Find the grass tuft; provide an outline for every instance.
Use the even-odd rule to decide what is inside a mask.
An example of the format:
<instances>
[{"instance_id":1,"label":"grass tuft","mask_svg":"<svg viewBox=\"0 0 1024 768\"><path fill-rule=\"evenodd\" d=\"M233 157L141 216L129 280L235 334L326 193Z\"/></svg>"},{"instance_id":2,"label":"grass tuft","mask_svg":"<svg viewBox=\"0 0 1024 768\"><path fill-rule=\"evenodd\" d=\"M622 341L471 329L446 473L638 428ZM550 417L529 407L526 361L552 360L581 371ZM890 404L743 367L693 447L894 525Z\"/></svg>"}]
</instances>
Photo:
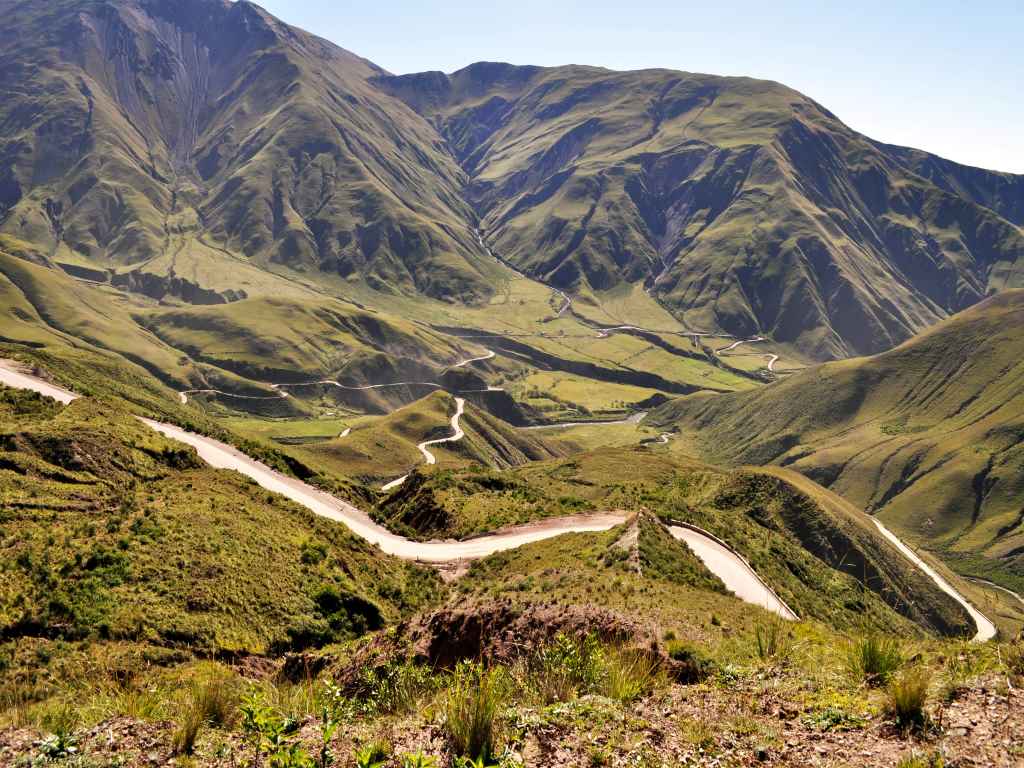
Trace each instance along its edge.
<instances>
[{"instance_id":1,"label":"grass tuft","mask_svg":"<svg viewBox=\"0 0 1024 768\"><path fill-rule=\"evenodd\" d=\"M202 727L229 728L238 720L240 699L240 688L237 678L224 674L217 674L205 680L193 682L188 688L185 700L181 703L176 726L172 739L172 748L175 755L191 755Z\"/></svg>"},{"instance_id":2,"label":"grass tuft","mask_svg":"<svg viewBox=\"0 0 1024 768\"><path fill-rule=\"evenodd\" d=\"M869 685L878 687L886 684L904 663L904 652L898 639L872 635L868 635L851 642L847 651L847 667L853 676L863 680Z\"/></svg>"},{"instance_id":3,"label":"grass tuft","mask_svg":"<svg viewBox=\"0 0 1024 768\"><path fill-rule=\"evenodd\" d=\"M651 653L638 649L614 649L608 652L605 666L606 674L603 687L605 695L620 702L631 702L652 693L666 684L666 678L658 659Z\"/></svg>"},{"instance_id":4,"label":"grass tuft","mask_svg":"<svg viewBox=\"0 0 1024 768\"><path fill-rule=\"evenodd\" d=\"M487 667L478 663L463 662L455 670L443 700L444 722L443 726L454 755L491 762L496 754L502 735L501 713L508 699L509 683L507 672L503 667Z\"/></svg>"},{"instance_id":5,"label":"grass tuft","mask_svg":"<svg viewBox=\"0 0 1024 768\"><path fill-rule=\"evenodd\" d=\"M754 626L755 646L758 658L764 661L782 660L787 657L791 648L789 629L784 620L774 616L765 621L758 621Z\"/></svg>"},{"instance_id":6,"label":"grass tuft","mask_svg":"<svg viewBox=\"0 0 1024 768\"><path fill-rule=\"evenodd\" d=\"M927 724L928 716L925 708L932 674L920 666L904 671L901 675L891 681L886 690L886 710L901 730L920 730Z\"/></svg>"}]
</instances>

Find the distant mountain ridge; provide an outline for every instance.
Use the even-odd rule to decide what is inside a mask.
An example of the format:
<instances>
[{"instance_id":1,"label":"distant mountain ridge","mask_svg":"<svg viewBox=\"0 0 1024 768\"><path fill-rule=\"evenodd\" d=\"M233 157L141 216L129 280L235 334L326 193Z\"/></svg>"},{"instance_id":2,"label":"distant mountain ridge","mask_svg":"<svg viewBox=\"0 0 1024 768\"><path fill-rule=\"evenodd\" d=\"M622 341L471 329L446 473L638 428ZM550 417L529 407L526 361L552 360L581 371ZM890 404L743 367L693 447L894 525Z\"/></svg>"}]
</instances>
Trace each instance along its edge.
<instances>
[{"instance_id":1,"label":"distant mountain ridge","mask_svg":"<svg viewBox=\"0 0 1024 768\"><path fill-rule=\"evenodd\" d=\"M478 227L496 255L532 276L567 291L597 292L641 284L685 325L743 335L763 333L819 359L879 352L991 293L1024 285L1024 177L967 168L920 151L886 146L858 135L817 103L775 82L657 70L614 72L594 67L525 67L483 62L456 72L392 76L369 61L282 22L245 0L0 0L5 19L0 47L0 247L16 255L158 298L213 304L276 291L278 274L364 284L376 291L477 304L495 292L497 264L478 240Z\"/></svg>"},{"instance_id":2,"label":"distant mountain ridge","mask_svg":"<svg viewBox=\"0 0 1024 768\"><path fill-rule=\"evenodd\" d=\"M1017 265L1024 254L1024 177L967 168L915 150L886 147L855 133L813 100L774 82L656 70L617 72L591 67L542 68L480 63L446 76L436 72L377 80L437 125L472 180L467 196L481 216L495 250L524 270L566 288L583 285L603 290L624 281L641 282L675 314L696 329L720 327L737 334L765 333L823 359L880 351L994 291L1023 284Z\"/></svg>"},{"instance_id":3,"label":"distant mountain ridge","mask_svg":"<svg viewBox=\"0 0 1024 768\"><path fill-rule=\"evenodd\" d=\"M490 295L489 279L474 263L484 259L473 232L471 211L459 195L463 176L434 130L399 101L370 86L367 79L383 73L378 67L332 44L280 22L251 3L218 0L57 0L3 3L7 28L0 35L0 71L4 72L0 110L0 232L43 257L81 269L113 270L129 288L158 295L175 276L223 294L225 259L260 269L275 265L347 276L357 273L384 290L419 292L441 298L473 301Z\"/></svg>"}]
</instances>

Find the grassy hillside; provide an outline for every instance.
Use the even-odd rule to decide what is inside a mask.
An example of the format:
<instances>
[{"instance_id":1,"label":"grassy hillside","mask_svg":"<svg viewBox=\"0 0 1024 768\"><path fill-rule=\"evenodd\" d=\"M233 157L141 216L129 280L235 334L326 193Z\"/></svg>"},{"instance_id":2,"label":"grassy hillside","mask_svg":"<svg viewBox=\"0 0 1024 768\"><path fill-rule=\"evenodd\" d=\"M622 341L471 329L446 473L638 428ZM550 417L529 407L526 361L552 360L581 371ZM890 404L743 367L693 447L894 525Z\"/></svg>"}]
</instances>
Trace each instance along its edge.
<instances>
[{"instance_id":1,"label":"grassy hillside","mask_svg":"<svg viewBox=\"0 0 1024 768\"><path fill-rule=\"evenodd\" d=\"M184 386L198 373L183 355L132 321L130 310L117 292L77 281L63 274L12 256L0 250L0 281L6 300L3 310L16 321L9 326L5 323L4 339L37 347L41 345L78 346L108 351L141 366L158 378Z\"/></svg>"},{"instance_id":2,"label":"grassy hillside","mask_svg":"<svg viewBox=\"0 0 1024 768\"><path fill-rule=\"evenodd\" d=\"M407 378L423 377L460 359L461 353L451 340L402 320L324 297L298 300L265 297L216 306L154 310L140 314L140 321L157 336L196 359L258 380L290 383L336 377L354 385L366 383L363 368L371 367L377 354L397 358L408 368L403 372Z\"/></svg>"},{"instance_id":3,"label":"grassy hillside","mask_svg":"<svg viewBox=\"0 0 1024 768\"><path fill-rule=\"evenodd\" d=\"M1024 566L1018 553L1024 543L1020 504L1024 493L1024 345L1020 331L1024 324L1024 291L1013 291L990 299L883 355L823 365L751 394L685 398L663 406L650 417L659 424L677 423L711 459L753 464L779 464L807 475L936 551L959 571L996 578L1018 588L1024 585Z\"/></svg>"},{"instance_id":4,"label":"grassy hillside","mask_svg":"<svg viewBox=\"0 0 1024 768\"><path fill-rule=\"evenodd\" d=\"M0 544L4 575L0 592L0 638L16 645L36 639L108 639L184 648L200 653L253 652L323 643L379 627L430 599L437 587L434 575L380 555L347 531L254 486L236 474L208 469L188 448L164 439L116 408L84 399L62 408L29 392L0 391Z\"/></svg>"},{"instance_id":5,"label":"grassy hillside","mask_svg":"<svg viewBox=\"0 0 1024 768\"><path fill-rule=\"evenodd\" d=\"M6 73L0 116L5 128L0 144L0 231L35 245L44 259L91 278L116 283L148 295L208 303L257 294L279 294L289 283L270 277L275 265L369 283L384 291L416 292L450 300L478 300L490 295L492 264L483 257L472 231L473 213L459 195L463 175L430 125L399 101L367 84L382 69L313 35L285 25L255 5L214 0L103 2L99 0L60 0L56 2L5 3L10 34L0 44L0 65Z\"/></svg>"},{"instance_id":6,"label":"grassy hillside","mask_svg":"<svg viewBox=\"0 0 1024 768\"><path fill-rule=\"evenodd\" d=\"M596 450L567 458L531 463L513 471L499 473L479 468L427 470L413 477L380 504L380 517L405 534L429 539L467 535L548 517L602 510L648 510L661 518L691 523L711 531L741 553L794 611L839 626L903 626L897 612L927 627L953 633L964 633L970 624L965 613L889 547L862 513L799 475L782 476L760 471L727 471L672 457L663 450L646 448Z\"/></svg>"},{"instance_id":7,"label":"grassy hillside","mask_svg":"<svg viewBox=\"0 0 1024 768\"><path fill-rule=\"evenodd\" d=\"M624 282L646 285L689 329L723 329L744 336L762 332L820 358L880 351L994 291L1021 285L1015 266L1024 244L1019 217L1020 178L977 170L920 176L917 169L945 162L923 154L917 163L850 130L819 104L777 83L661 70L615 72L595 67L524 67L482 62L449 75L434 73L378 78L378 82L437 124L471 179L469 198L481 213L490 248L525 272L566 289L606 291Z\"/></svg>"},{"instance_id":8,"label":"grassy hillside","mask_svg":"<svg viewBox=\"0 0 1024 768\"><path fill-rule=\"evenodd\" d=\"M435 391L382 417L357 417L330 424L333 432L328 436L311 435L309 440L288 440L292 453L337 474L376 484L392 480L422 465L425 459L416 446L421 442L450 436L452 432L450 421L456 406L452 395L441 391ZM566 448L532 433L519 430L468 402L460 423L466 436L457 443L435 445L430 449L442 467L461 466L474 463L487 467L504 468L567 453ZM240 429L255 436L254 430L266 433L258 423L244 423Z\"/></svg>"}]
</instances>

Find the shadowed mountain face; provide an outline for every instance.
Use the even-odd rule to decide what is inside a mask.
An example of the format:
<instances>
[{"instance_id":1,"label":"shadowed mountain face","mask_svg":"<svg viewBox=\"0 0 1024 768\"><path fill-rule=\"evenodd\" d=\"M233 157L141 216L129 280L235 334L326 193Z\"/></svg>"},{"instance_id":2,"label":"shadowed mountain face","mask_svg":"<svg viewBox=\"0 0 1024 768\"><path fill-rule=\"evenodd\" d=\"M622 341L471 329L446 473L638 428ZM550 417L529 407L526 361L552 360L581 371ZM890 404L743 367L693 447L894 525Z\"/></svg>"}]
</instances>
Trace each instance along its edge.
<instances>
[{"instance_id":1,"label":"shadowed mountain face","mask_svg":"<svg viewBox=\"0 0 1024 768\"><path fill-rule=\"evenodd\" d=\"M621 73L590 67L542 68L480 63L457 72L394 76L347 51L277 20L251 3L203 0L0 0L0 247L14 254L133 291L195 303L217 303L279 291L281 275L305 274L304 281L360 281L377 290L475 304L494 293L497 267L475 238L479 219L496 254L534 277L567 289L600 291L638 283L694 329L717 328L739 335L763 333L821 359L881 351L995 291L1024 284L1017 262L1024 256L1024 178L963 167L921 152L879 145L852 131L811 100L776 83L657 70Z\"/></svg>"},{"instance_id":2,"label":"shadowed mountain face","mask_svg":"<svg viewBox=\"0 0 1024 768\"><path fill-rule=\"evenodd\" d=\"M1023 284L1015 266L1024 254L1024 178L963 167L917 151L881 146L850 130L829 112L797 92L770 82L659 70L621 73L588 67L540 68L478 63L449 76L431 73L378 80L437 125L472 180L467 196L482 215L493 250L526 271L561 286L607 289L623 281L641 282L679 317L696 329L720 327L737 334L767 333L821 359L880 351L994 291Z\"/></svg>"},{"instance_id":3,"label":"shadowed mountain face","mask_svg":"<svg viewBox=\"0 0 1024 768\"><path fill-rule=\"evenodd\" d=\"M461 199L462 174L435 131L404 104L367 84L380 68L325 41L281 23L250 3L219 0L56 0L31 2L0 1L6 23L0 35L0 216L2 233L34 246L41 255L82 270L116 270L121 284L149 291L148 284L178 278L202 284L221 261L239 259L264 268L274 262L298 270L361 276L380 288L469 301L489 295L490 287L473 263L479 254L468 205Z\"/></svg>"}]
</instances>

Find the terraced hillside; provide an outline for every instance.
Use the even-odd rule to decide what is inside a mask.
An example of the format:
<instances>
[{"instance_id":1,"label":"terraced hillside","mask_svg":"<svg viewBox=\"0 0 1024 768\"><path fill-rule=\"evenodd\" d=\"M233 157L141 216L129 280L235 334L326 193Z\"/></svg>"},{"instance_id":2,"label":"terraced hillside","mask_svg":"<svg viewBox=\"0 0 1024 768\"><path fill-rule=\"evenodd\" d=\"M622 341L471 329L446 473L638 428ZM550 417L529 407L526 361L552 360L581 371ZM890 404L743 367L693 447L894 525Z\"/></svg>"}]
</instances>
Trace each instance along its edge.
<instances>
[{"instance_id":1,"label":"terraced hillside","mask_svg":"<svg viewBox=\"0 0 1024 768\"><path fill-rule=\"evenodd\" d=\"M1022 506L1024 491L1024 291L1012 291L992 298L942 323L889 352L873 357L830 363L801 373L767 388L749 394L684 398L665 405L651 416L657 423L677 423L711 458L747 464L777 464L801 472L920 541L943 552L957 569L1020 586L1024 581Z\"/></svg>"},{"instance_id":2,"label":"terraced hillside","mask_svg":"<svg viewBox=\"0 0 1024 768\"><path fill-rule=\"evenodd\" d=\"M480 62L450 75L434 72L376 80L436 124L471 179L467 196L480 214L490 247L520 269L569 291L585 287L602 291L624 282L641 283L691 329L723 328L737 335L767 334L822 359L882 351L993 291L1022 285L1016 265L1024 253L1020 177L964 168L920 152L882 146L851 130L821 105L778 83L662 70L614 72L596 67L524 67Z\"/></svg>"}]
</instances>

